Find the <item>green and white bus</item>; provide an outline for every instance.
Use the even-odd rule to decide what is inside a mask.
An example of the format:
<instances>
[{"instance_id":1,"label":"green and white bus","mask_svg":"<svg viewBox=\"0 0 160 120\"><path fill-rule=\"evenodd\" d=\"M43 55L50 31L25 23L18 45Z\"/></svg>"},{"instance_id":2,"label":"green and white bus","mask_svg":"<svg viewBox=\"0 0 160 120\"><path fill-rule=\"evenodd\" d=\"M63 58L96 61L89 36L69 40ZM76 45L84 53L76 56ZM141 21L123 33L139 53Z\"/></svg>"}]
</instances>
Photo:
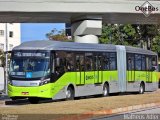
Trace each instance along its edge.
<instances>
[{"instance_id":1,"label":"green and white bus","mask_svg":"<svg viewBox=\"0 0 160 120\"><path fill-rule=\"evenodd\" d=\"M9 97L13 99L24 98L28 98L31 103L38 103L40 97L41 98L64 99L64 98L70 100L76 97L94 95L98 95L107 96L111 93L122 92L139 92L141 95L145 91L152 91L157 90L158 86L158 80L157 73L158 67L157 58L158 60L157 54L151 51L133 47L117 45L105 44L74 43L72 42L45 41L44 41L32 41L23 43L12 50L8 81L8 93Z\"/></svg>"}]
</instances>

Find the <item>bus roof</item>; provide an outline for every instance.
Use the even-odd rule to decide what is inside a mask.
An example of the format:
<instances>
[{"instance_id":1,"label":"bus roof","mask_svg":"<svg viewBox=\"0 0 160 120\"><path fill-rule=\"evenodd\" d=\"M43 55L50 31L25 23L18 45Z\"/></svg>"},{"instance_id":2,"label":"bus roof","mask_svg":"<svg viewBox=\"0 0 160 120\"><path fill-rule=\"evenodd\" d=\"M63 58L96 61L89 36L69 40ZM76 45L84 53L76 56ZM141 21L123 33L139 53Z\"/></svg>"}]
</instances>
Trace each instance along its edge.
<instances>
[{"instance_id":1,"label":"bus roof","mask_svg":"<svg viewBox=\"0 0 160 120\"><path fill-rule=\"evenodd\" d=\"M33 41L25 42L18 46L13 49L14 50L62 50L79 51L116 51L116 46L111 44L99 44L87 43L83 43L67 42L54 41L48 40L39 40L37 41Z\"/></svg>"},{"instance_id":2,"label":"bus roof","mask_svg":"<svg viewBox=\"0 0 160 120\"><path fill-rule=\"evenodd\" d=\"M54 41L48 40L36 40L38 41L33 41L25 42L18 46L12 49L15 50L59 50L76 51L102 51L115 52L116 50L116 45L108 44L99 44L87 43L83 43L67 42ZM131 53L147 54L150 55L157 55L157 54L151 51L139 48L129 46L125 46L126 50L126 52Z\"/></svg>"},{"instance_id":3,"label":"bus roof","mask_svg":"<svg viewBox=\"0 0 160 120\"><path fill-rule=\"evenodd\" d=\"M149 50L147 50L140 48L136 47L126 46L126 50L128 53L132 53L143 54L152 55L156 55L158 54Z\"/></svg>"}]
</instances>

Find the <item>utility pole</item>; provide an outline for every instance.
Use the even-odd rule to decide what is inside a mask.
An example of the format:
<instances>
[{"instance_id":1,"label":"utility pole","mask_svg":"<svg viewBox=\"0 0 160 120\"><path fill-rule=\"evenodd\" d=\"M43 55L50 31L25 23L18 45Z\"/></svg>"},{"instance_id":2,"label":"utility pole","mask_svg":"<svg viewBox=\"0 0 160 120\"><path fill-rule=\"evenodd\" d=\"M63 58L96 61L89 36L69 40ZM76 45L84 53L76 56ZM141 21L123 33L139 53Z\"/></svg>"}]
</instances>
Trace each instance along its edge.
<instances>
[{"instance_id":1,"label":"utility pole","mask_svg":"<svg viewBox=\"0 0 160 120\"><path fill-rule=\"evenodd\" d=\"M5 24L6 34L5 32L6 36L5 38L7 39L5 39L6 47L5 58L6 56L5 65L5 94L8 95L8 85L7 87L8 83L8 79L7 81L8 77L8 26L6 22Z\"/></svg>"}]
</instances>

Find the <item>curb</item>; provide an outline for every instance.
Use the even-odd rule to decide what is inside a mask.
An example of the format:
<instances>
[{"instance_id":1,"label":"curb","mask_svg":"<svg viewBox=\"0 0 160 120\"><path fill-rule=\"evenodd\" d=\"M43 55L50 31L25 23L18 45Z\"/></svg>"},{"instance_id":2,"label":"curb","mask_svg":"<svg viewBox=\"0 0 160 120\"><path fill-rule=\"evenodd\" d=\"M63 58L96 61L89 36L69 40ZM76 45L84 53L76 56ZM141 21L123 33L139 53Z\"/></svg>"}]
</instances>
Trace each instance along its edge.
<instances>
[{"instance_id":1,"label":"curb","mask_svg":"<svg viewBox=\"0 0 160 120\"><path fill-rule=\"evenodd\" d=\"M88 119L94 117L108 115L116 114L130 111L135 110L147 108L151 107L160 106L160 102L156 103L151 103L147 104L135 105L126 107L111 109L99 111L96 111L83 113L79 115L67 115L64 117L56 119L57 120L77 120Z\"/></svg>"}]
</instances>

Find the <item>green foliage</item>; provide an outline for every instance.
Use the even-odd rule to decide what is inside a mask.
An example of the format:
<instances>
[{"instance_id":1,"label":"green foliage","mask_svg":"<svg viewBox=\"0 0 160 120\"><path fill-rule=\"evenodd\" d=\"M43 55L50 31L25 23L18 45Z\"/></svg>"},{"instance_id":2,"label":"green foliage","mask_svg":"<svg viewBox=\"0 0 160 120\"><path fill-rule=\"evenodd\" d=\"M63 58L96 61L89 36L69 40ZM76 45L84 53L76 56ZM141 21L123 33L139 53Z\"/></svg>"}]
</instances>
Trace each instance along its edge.
<instances>
[{"instance_id":1,"label":"green foliage","mask_svg":"<svg viewBox=\"0 0 160 120\"><path fill-rule=\"evenodd\" d=\"M110 44L123 45L127 45L139 47L144 47L146 44L146 47L144 48L150 49L156 52L160 53L160 26L158 25L138 25L124 24L126 25L120 24L104 24L102 30L102 36L100 38L100 43Z\"/></svg>"},{"instance_id":2,"label":"green foliage","mask_svg":"<svg viewBox=\"0 0 160 120\"><path fill-rule=\"evenodd\" d=\"M102 36L100 38L100 43L107 43L114 44L127 45L132 44L134 43L133 39L134 40L136 32L135 28L134 28L129 24L124 25L120 24L109 24L107 25L103 25L102 30Z\"/></svg>"},{"instance_id":3,"label":"green foliage","mask_svg":"<svg viewBox=\"0 0 160 120\"><path fill-rule=\"evenodd\" d=\"M56 29L54 29L50 32L46 34L46 36L49 40L62 41L72 41L69 39L68 38L65 34L65 31L63 29L59 31L55 28Z\"/></svg>"}]
</instances>

